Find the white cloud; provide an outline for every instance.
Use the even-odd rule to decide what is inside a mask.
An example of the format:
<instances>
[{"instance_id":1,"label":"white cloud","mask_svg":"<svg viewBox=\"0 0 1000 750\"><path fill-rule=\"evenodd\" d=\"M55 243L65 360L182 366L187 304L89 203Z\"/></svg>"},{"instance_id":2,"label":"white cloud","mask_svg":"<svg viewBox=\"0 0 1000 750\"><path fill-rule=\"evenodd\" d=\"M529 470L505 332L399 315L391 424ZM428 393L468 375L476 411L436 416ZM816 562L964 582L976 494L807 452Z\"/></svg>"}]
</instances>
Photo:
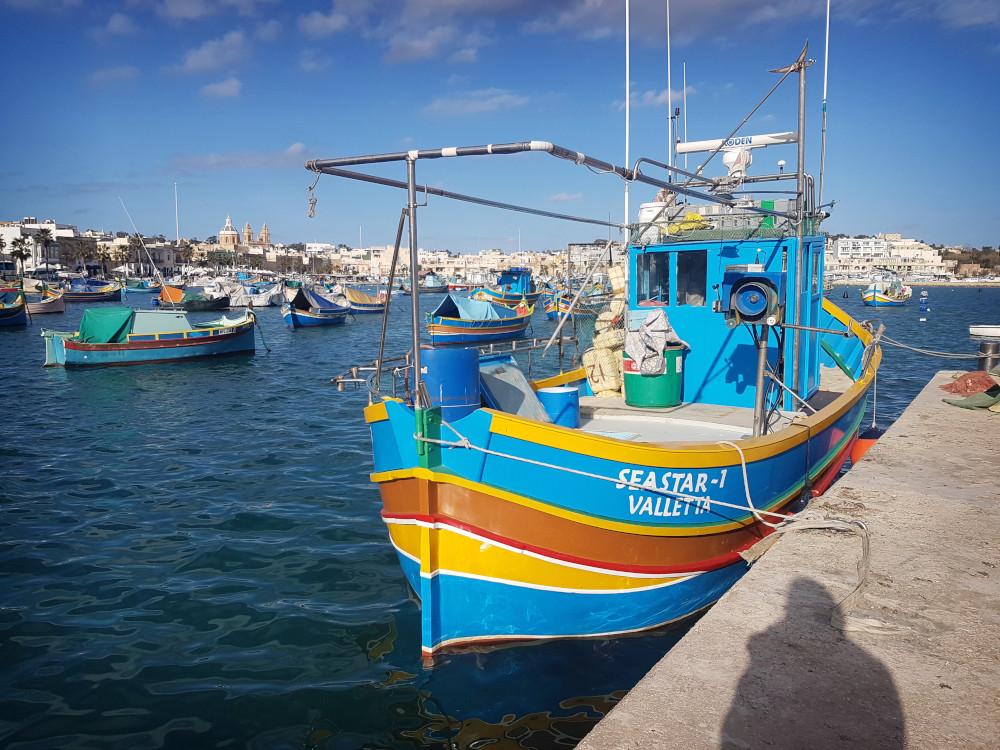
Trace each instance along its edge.
<instances>
[{"instance_id":1,"label":"white cloud","mask_svg":"<svg viewBox=\"0 0 1000 750\"><path fill-rule=\"evenodd\" d=\"M91 84L95 86L104 86L119 81L134 79L138 77L140 73L138 68L131 66L116 66L98 70L91 74L89 79Z\"/></svg>"},{"instance_id":2,"label":"white cloud","mask_svg":"<svg viewBox=\"0 0 1000 750\"><path fill-rule=\"evenodd\" d=\"M280 36L282 29L282 24L278 21L273 19L258 25L255 31L255 38L264 41L272 41L276 39Z\"/></svg>"},{"instance_id":3,"label":"white cloud","mask_svg":"<svg viewBox=\"0 0 1000 750\"><path fill-rule=\"evenodd\" d=\"M303 166L306 149L303 143L296 143L282 151L241 151L216 154L176 156L171 159L171 169L181 173L189 173L219 171L253 168L285 169Z\"/></svg>"},{"instance_id":4,"label":"white cloud","mask_svg":"<svg viewBox=\"0 0 1000 750\"><path fill-rule=\"evenodd\" d=\"M473 48L467 48L458 51L452 54L449 59L454 62L476 62L478 58L478 51Z\"/></svg>"},{"instance_id":5,"label":"white cloud","mask_svg":"<svg viewBox=\"0 0 1000 750\"><path fill-rule=\"evenodd\" d=\"M483 90L467 92L461 95L437 99L425 108L425 112L437 115L474 115L493 112L503 109L527 105L530 100L525 97L506 90L492 88Z\"/></svg>"},{"instance_id":6,"label":"white cloud","mask_svg":"<svg viewBox=\"0 0 1000 750\"><path fill-rule=\"evenodd\" d=\"M550 197L549 201L558 203L569 202L576 202L582 200L582 193L560 193Z\"/></svg>"},{"instance_id":7,"label":"white cloud","mask_svg":"<svg viewBox=\"0 0 1000 750\"><path fill-rule=\"evenodd\" d=\"M411 29L404 29L392 37L389 43L389 48L385 55L387 61L399 62L433 58L441 56L441 48L449 43L459 35L455 26L445 25L429 29L416 33Z\"/></svg>"},{"instance_id":8,"label":"white cloud","mask_svg":"<svg viewBox=\"0 0 1000 750\"><path fill-rule=\"evenodd\" d=\"M242 31L231 31L222 38L208 41L199 48L186 53L182 64L174 69L188 73L215 70L224 67L240 60L246 55L245 37Z\"/></svg>"},{"instance_id":9,"label":"white cloud","mask_svg":"<svg viewBox=\"0 0 1000 750\"><path fill-rule=\"evenodd\" d=\"M110 34L115 35L130 35L137 32L138 28L129 17L124 14L116 12L111 16L106 27L106 31Z\"/></svg>"},{"instance_id":10,"label":"white cloud","mask_svg":"<svg viewBox=\"0 0 1000 750\"><path fill-rule=\"evenodd\" d=\"M299 29L306 35L318 37L328 36L346 28L349 21L348 16L333 9L328 15L319 11L315 11L299 18Z\"/></svg>"},{"instance_id":11,"label":"white cloud","mask_svg":"<svg viewBox=\"0 0 1000 750\"><path fill-rule=\"evenodd\" d=\"M167 18L178 20L189 20L201 18L212 13L215 9L205 0L163 0L157 10L160 15Z\"/></svg>"},{"instance_id":12,"label":"white cloud","mask_svg":"<svg viewBox=\"0 0 1000 750\"><path fill-rule=\"evenodd\" d=\"M205 86L199 91L202 96L213 98L234 98L240 96L242 89L242 82L233 76L223 81Z\"/></svg>"},{"instance_id":13,"label":"white cloud","mask_svg":"<svg viewBox=\"0 0 1000 750\"><path fill-rule=\"evenodd\" d=\"M302 71L307 72L319 72L327 69L331 67L334 61L331 58L322 56L319 52L313 49L308 49L301 52L299 58L299 66Z\"/></svg>"}]
</instances>

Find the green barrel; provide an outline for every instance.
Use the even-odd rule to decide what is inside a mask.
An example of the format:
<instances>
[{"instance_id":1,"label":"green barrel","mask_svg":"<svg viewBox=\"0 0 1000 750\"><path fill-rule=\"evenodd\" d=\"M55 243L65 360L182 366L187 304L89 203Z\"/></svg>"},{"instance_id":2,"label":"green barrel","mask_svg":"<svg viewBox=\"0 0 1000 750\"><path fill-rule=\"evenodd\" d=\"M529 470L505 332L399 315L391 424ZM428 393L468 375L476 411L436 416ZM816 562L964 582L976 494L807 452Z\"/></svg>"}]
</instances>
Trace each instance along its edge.
<instances>
[{"instance_id":1,"label":"green barrel","mask_svg":"<svg viewBox=\"0 0 1000 750\"><path fill-rule=\"evenodd\" d=\"M665 367L662 373L653 375L641 374L638 369L638 364L623 352L623 374L625 401L627 405L639 407L667 407L679 405L682 401L683 369L683 345L664 350Z\"/></svg>"}]
</instances>

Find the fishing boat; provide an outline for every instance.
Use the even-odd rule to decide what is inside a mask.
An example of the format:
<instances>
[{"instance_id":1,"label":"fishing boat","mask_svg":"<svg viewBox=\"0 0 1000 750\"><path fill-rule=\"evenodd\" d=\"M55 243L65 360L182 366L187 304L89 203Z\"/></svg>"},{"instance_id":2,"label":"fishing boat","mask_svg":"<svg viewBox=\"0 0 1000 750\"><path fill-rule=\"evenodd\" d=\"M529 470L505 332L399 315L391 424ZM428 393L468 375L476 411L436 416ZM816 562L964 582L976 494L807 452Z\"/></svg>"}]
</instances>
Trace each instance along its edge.
<instances>
[{"instance_id":1,"label":"fishing boat","mask_svg":"<svg viewBox=\"0 0 1000 750\"><path fill-rule=\"evenodd\" d=\"M420 292L424 294L436 294L447 293L449 290L449 284L442 278L434 274L429 273L424 276L420 284Z\"/></svg>"},{"instance_id":2,"label":"fishing boat","mask_svg":"<svg viewBox=\"0 0 1000 750\"><path fill-rule=\"evenodd\" d=\"M6 290L0 293L0 327L27 325L27 316L25 299L21 291L17 290Z\"/></svg>"},{"instance_id":3,"label":"fishing boat","mask_svg":"<svg viewBox=\"0 0 1000 750\"><path fill-rule=\"evenodd\" d=\"M470 291L476 289L475 285L460 280L457 279L448 281L448 291Z\"/></svg>"},{"instance_id":4,"label":"fishing boat","mask_svg":"<svg viewBox=\"0 0 1000 750\"><path fill-rule=\"evenodd\" d=\"M182 311L157 309L141 309L119 306L88 308L84 313L77 331L61 332L42 328L42 335L45 339L45 366L76 367L130 365L171 362L196 358L249 353L255 352L254 326L255 320L252 311L235 318L223 318L194 324Z\"/></svg>"},{"instance_id":5,"label":"fishing boat","mask_svg":"<svg viewBox=\"0 0 1000 750\"><path fill-rule=\"evenodd\" d=\"M895 307L905 305L912 295L912 287L905 285L897 278L890 279L879 279L872 282L862 293L862 302L867 306Z\"/></svg>"},{"instance_id":6,"label":"fishing boat","mask_svg":"<svg viewBox=\"0 0 1000 750\"><path fill-rule=\"evenodd\" d=\"M93 302L120 301L122 285L118 282L108 282L91 279L78 279L72 281L70 287L64 291L63 299L67 302Z\"/></svg>"},{"instance_id":7,"label":"fishing boat","mask_svg":"<svg viewBox=\"0 0 1000 750\"><path fill-rule=\"evenodd\" d=\"M123 286L123 292L126 294L148 294L159 293L162 287L161 283L157 281L146 280L142 279L126 279Z\"/></svg>"},{"instance_id":8,"label":"fishing boat","mask_svg":"<svg viewBox=\"0 0 1000 750\"><path fill-rule=\"evenodd\" d=\"M356 314L372 314L376 313L381 314L384 310L387 303L387 297L384 290L380 291L377 296L374 296L362 291L347 286L344 292L349 303L351 311Z\"/></svg>"},{"instance_id":9,"label":"fishing boat","mask_svg":"<svg viewBox=\"0 0 1000 750\"><path fill-rule=\"evenodd\" d=\"M408 188L411 269L418 266L415 213L423 198L416 170L421 161L481 156L480 164L518 153L546 154L625 181L667 194L641 206L629 229L624 351L608 349L584 368L530 384L512 358L499 362L469 349L421 349L415 330L403 398L382 393L382 374L398 373L379 356L368 381L348 372L336 381L369 383L370 403L364 413L372 434L374 473L383 503L382 515L405 576L421 601L422 649L427 656L440 649L517 640L620 635L655 628L699 612L720 598L749 568L742 554L779 528L834 480L855 442L881 358L880 329L857 321L823 297L824 212L809 187L815 182L804 170L805 145L797 131L677 144L678 153L721 152L728 173L713 178L705 171L659 175L613 164L549 142L531 141L314 160L305 166L315 172ZM795 172L755 176L746 173L750 149L792 143L800 149ZM406 163L406 183L347 169L389 162ZM778 72L798 75L801 92L808 63L805 49L796 62ZM570 405L570 419L554 418L553 396ZM433 188L434 195L473 202L485 200ZM800 94L797 115L802 123L806 104Z\"/></svg>"},{"instance_id":10,"label":"fishing boat","mask_svg":"<svg viewBox=\"0 0 1000 750\"><path fill-rule=\"evenodd\" d=\"M544 308L548 319L555 320L565 315L571 315L581 317L597 317L609 301L607 297L581 297L574 306L573 299L561 291L553 294L543 295Z\"/></svg>"},{"instance_id":11,"label":"fishing boat","mask_svg":"<svg viewBox=\"0 0 1000 750\"><path fill-rule=\"evenodd\" d=\"M65 312L65 303L63 290L54 290L46 286L38 293L26 295L26 308L29 315L60 313Z\"/></svg>"},{"instance_id":12,"label":"fishing boat","mask_svg":"<svg viewBox=\"0 0 1000 750\"><path fill-rule=\"evenodd\" d=\"M335 325L344 323L351 310L347 305L338 304L321 296L305 287L301 287L286 290L286 301L281 309L282 317L290 328L300 328Z\"/></svg>"},{"instance_id":13,"label":"fishing boat","mask_svg":"<svg viewBox=\"0 0 1000 750\"><path fill-rule=\"evenodd\" d=\"M432 345L470 345L509 340L523 337L530 322L534 307L522 302L516 309L476 299L459 297L449 294L433 312L426 314L427 327Z\"/></svg>"},{"instance_id":14,"label":"fishing boat","mask_svg":"<svg viewBox=\"0 0 1000 750\"><path fill-rule=\"evenodd\" d=\"M523 301L530 305L534 305L542 294L541 290L536 288L532 278L531 268L513 267L501 272L494 287L481 287L472 294L473 298L504 305L510 307L516 307Z\"/></svg>"},{"instance_id":15,"label":"fishing boat","mask_svg":"<svg viewBox=\"0 0 1000 750\"><path fill-rule=\"evenodd\" d=\"M230 296L223 290L218 290L211 292L196 288L181 289L176 287L163 286L157 298L161 306L165 306L187 312L198 312L224 310L230 307Z\"/></svg>"}]
</instances>

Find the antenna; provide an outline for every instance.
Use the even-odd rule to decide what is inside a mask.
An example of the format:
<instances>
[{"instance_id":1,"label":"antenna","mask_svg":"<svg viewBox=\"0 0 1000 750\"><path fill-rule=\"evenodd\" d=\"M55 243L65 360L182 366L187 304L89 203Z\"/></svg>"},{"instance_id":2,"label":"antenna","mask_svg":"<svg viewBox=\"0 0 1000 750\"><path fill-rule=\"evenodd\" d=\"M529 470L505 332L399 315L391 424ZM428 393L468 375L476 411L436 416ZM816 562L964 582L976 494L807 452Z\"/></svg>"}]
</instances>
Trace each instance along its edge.
<instances>
[{"instance_id":1,"label":"antenna","mask_svg":"<svg viewBox=\"0 0 1000 750\"><path fill-rule=\"evenodd\" d=\"M827 0L826 33L826 45L824 67L823 100L822 113L822 126L821 147L820 170L818 192L818 200L817 211L823 206L823 190L825 161L827 118L827 86L829 55L830 2L830 0Z\"/></svg>"}]
</instances>

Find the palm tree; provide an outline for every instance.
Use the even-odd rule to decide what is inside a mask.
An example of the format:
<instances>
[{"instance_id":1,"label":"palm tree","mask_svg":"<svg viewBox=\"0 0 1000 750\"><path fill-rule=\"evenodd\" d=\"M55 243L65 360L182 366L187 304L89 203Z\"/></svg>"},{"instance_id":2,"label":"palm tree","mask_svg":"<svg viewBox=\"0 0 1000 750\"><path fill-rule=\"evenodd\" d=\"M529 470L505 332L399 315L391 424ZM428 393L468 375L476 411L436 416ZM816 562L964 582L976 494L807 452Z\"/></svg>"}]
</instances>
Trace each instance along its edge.
<instances>
[{"instance_id":1,"label":"palm tree","mask_svg":"<svg viewBox=\"0 0 1000 750\"><path fill-rule=\"evenodd\" d=\"M134 254L141 276L142 260L141 251L144 245L142 236L138 232L129 237L127 248L129 262L131 262Z\"/></svg>"},{"instance_id":2,"label":"palm tree","mask_svg":"<svg viewBox=\"0 0 1000 750\"><path fill-rule=\"evenodd\" d=\"M18 263L20 276L23 277L23 263L27 258L31 257L31 252L28 248L28 243L26 238L22 237L16 237L11 244L12 249L10 253L11 257Z\"/></svg>"},{"instance_id":3,"label":"palm tree","mask_svg":"<svg viewBox=\"0 0 1000 750\"><path fill-rule=\"evenodd\" d=\"M5 253L6 245L6 241L2 235L0 235L0 259L5 265L6 259L6 251Z\"/></svg>"},{"instance_id":4,"label":"palm tree","mask_svg":"<svg viewBox=\"0 0 1000 750\"><path fill-rule=\"evenodd\" d=\"M49 248L54 242L54 240L50 229L46 228L41 228L35 236L35 242L43 247L43 261L46 267L48 271L48 252Z\"/></svg>"}]
</instances>

